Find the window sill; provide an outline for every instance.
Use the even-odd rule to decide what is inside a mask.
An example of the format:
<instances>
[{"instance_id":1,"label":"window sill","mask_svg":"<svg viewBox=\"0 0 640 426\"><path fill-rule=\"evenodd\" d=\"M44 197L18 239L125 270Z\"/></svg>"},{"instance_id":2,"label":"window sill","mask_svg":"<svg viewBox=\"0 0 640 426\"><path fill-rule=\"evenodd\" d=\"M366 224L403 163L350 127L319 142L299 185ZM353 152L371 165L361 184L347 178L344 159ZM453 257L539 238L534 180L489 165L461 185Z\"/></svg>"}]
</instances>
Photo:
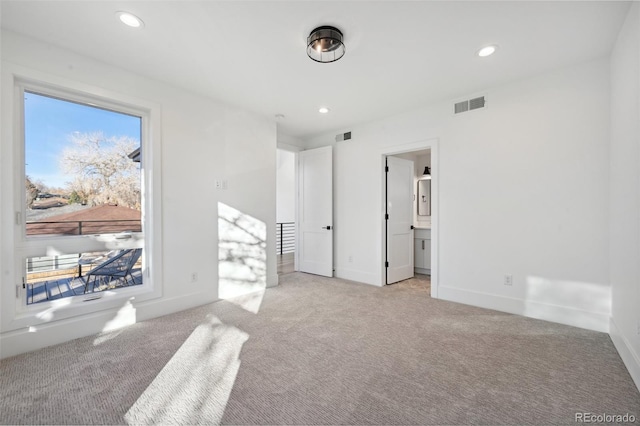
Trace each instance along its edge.
<instances>
[{"instance_id":1,"label":"window sill","mask_svg":"<svg viewBox=\"0 0 640 426\"><path fill-rule=\"evenodd\" d=\"M16 309L16 314L13 320L3 326L1 332L6 332L31 327L54 323L58 321L67 320L88 315L102 313L106 311L119 309L128 303L138 303L158 299L163 295L149 284L131 288L124 288L116 290L108 290L98 293L92 293L44 302Z\"/></svg>"}]
</instances>

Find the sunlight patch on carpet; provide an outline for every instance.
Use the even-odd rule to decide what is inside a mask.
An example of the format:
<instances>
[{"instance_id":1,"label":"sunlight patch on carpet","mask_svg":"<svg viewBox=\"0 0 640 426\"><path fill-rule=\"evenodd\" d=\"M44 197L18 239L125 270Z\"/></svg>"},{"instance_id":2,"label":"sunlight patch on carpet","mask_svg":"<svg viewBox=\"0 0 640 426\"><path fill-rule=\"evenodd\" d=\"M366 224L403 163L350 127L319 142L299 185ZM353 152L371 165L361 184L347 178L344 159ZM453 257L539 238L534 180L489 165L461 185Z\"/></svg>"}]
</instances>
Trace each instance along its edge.
<instances>
[{"instance_id":1,"label":"sunlight patch on carpet","mask_svg":"<svg viewBox=\"0 0 640 426\"><path fill-rule=\"evenodd\" d=\"M250 336L236 327L223 324L217 317L211 316L208 322L198 326L124 416L127 424L219 424L222 418L240 366L239 355L244 344Z\"/></svg>"}]
</instances>

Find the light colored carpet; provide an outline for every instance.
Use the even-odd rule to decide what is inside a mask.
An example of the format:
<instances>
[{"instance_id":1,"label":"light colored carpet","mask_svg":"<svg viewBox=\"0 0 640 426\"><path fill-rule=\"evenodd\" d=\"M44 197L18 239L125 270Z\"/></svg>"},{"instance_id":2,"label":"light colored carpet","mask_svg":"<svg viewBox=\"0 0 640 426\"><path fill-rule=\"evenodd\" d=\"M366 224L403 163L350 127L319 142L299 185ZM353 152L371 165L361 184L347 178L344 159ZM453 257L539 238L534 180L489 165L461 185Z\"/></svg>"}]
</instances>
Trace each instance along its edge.
<instances>
[{"instance_id":1,"label":"light colored carpet","mask_svg":"<svg viewBox=\"0 0 640 426\"><path fill-rule=\"evenodd\" d=\"M134 325L126 329L81 339L4 360L0 364L0 422L7 424L492 424L574 424L575 412L640 415L640 395L606 334L430 299L426 276L381 288L298 273L281 275L281 286L266 291L257 315L229 302L219 302Z\"/></svg>"}]
</instances>

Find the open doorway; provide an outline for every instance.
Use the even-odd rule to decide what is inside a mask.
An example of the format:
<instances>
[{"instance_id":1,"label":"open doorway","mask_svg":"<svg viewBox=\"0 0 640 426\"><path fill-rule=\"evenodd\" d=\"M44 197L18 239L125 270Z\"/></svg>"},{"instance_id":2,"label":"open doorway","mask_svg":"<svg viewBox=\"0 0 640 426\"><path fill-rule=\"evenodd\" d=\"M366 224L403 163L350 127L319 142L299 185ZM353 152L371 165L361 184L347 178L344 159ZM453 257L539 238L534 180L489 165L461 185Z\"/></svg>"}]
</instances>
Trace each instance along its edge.
<instances>
[{"instance_id":1,"label":"open doorway","mask_svg":"<svg viewBox=\"0 0 640 426\"><path fill-rule=\"evenodd\" d=\"M332 145L318 148L294 152L277 148L276 234L277 266L278 275L296 271L331 277L333 276L333 154Z\"/></svg>"},{"instance_id":2,"label":"open doorway","mask_svg":"<svg viewBox=\"0 0 640 426\"><path fill-rule=\"evenodd\" d=\"M276 178L277 182L276 193L276 239L277 261L277 274L282 274L294 272L296 245L296 237L295 233L296 227L296 199L295 195L296 191L296 153L281 149L277 149L277 169Z\"/></svg>"},{"instance_id":3,"label":"open doorway","mask_svg":"<svg viewBox=\"0 0 640 426\"><path fill-rule=\"evenodd\" d=\"M437 189L437 139L420 142L382 152L383 169L382 191L382 221L383 225L382 242L382 283L424 287L428 289L432 297L437 297L437 260L438 256L437 243L437 214L438 210ZM399 180L398 173L389 172L389 161L397 168L406 168Z\"/></svg>"}]
</instances>

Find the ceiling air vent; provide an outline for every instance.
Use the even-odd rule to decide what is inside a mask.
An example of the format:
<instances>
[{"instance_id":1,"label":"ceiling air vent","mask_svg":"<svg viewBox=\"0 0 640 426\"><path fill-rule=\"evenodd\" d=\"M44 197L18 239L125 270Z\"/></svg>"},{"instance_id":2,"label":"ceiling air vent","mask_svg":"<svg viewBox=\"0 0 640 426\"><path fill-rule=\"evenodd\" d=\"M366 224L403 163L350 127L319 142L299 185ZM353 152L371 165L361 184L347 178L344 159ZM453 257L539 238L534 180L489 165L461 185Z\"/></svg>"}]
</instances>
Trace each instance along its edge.
<instances>
[{"instance_id":1,"label":"ceiling air vent","mask_svg":"<svg viewBox=\"0 0 640 426\"><path fill-rule=\"evenodd\" d=\"M462 113L468 111L484 108L486 105L485 95L468 100L458 102L454 104L454 114Z\"/></svg>"},{"instance_id":2,"label":"ceiling air vent","mask_svg":"<svg viewBox=\"0 0 640 426\"><path fill-rule=\"evenodd\" d=\"M347 132L345 133L336 135L335 139L336 141L337 142L349 140L351 139L351 132Z\"/></svg>"}]
</instances>

